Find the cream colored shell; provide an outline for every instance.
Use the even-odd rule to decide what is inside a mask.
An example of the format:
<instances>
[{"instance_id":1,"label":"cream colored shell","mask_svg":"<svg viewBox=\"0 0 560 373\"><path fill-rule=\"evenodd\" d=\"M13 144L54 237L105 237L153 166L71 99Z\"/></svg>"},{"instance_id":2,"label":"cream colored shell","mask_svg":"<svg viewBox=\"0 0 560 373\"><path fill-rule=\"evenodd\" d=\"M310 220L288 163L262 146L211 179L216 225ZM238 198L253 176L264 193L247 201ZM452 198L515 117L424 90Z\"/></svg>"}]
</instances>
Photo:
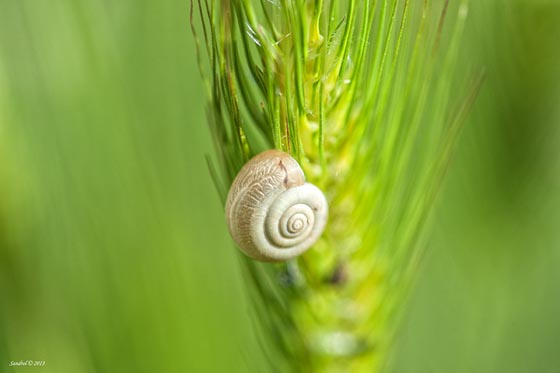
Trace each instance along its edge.
<instances>
[{"instance_id":1,"label":"cream colored shell","mask_svg":"<svg viewBox=\"0 0 560 373\"><path fill-rule=\"evenodd\" d=\"M226 203L226 216L229 230L233 239L243 252L254 259L271 262L288 260L302 254L314 244L323 232L328 216L328 206L325 196L316 186L305 182L305 177L299 164L289 154L276 150L269 150L255 156L244 166L236 177L229 191Z\"/></svg>"}]
</instances>

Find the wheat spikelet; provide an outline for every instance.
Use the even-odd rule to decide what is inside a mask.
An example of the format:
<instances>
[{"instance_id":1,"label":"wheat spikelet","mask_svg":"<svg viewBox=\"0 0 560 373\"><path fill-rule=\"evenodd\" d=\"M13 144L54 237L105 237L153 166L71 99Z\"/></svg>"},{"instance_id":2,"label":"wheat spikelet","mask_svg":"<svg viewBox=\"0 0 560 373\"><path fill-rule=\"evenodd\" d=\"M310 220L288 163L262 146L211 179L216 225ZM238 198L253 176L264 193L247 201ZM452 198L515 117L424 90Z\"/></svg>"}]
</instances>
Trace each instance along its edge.
<instances>
[{"instance_id":1,"label":"wheat spikelet","mask_svg":"<svg viewBox=\"0 0 560 373\"><path fill-rule=\"evenodd\" d=\"M285 366L272 357L275 367L290 367L298 371L336 372L379 371L387 360L399 312L422 251L421 235L463 118L475 95L479 81L470 81L471 93L456 84L454 77L462 30L467 13L467 1L452 6L445 2L413 2L408 0L360 1L243 0L199 1L191 6L191 21L199 49L199 60L209 96L208 117L216 146L218 166L211 169L222 199L239 169L253 155L265 149L276 148L292 154L302 166L309 181L324 190L330 205L330 218L325 234L314 247L300 258L283 264L262 264L241 258L255 295L256 311L268 341L268 349L283 353Z\"/></svg>"}]
</instances>

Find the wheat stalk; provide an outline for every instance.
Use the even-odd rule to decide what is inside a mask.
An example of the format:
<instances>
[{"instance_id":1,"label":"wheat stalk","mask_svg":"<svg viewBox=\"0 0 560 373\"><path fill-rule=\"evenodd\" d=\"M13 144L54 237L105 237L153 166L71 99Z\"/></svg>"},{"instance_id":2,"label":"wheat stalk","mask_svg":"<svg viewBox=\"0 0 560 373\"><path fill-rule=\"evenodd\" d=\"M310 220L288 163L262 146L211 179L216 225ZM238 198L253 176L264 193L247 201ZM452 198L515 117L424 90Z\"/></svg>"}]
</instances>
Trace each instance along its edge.
<instances>
[{"instance_id":1,"label":"wheat stalk","mask_svg":"<svg viewBox=\"0 0 560 373\"><path fill-rule=\"evenodd\" d=\"M200 0L191 5L191 21L199 50L199 62L208 92L208 119L216 146L217 166L210 162L213 177L223 200L236 173L251 156L265 149L276 148L292 154L303 167L308 180L325 191L330 204L329 225L321 240L298 260L276 265L262 264L240 257L255 299L255 315L259 318L272 364L281 371L288 369L307 372L380 371L387 361L399 314L422 253L422 233L464 116L473 100L480 80L469 80L470 91L457 83L455 67L467 12L467 0L458 3L399 0L356 1L250 0ZM285 358L278 360L277 351Z\"/></svg>"}]
</instances>

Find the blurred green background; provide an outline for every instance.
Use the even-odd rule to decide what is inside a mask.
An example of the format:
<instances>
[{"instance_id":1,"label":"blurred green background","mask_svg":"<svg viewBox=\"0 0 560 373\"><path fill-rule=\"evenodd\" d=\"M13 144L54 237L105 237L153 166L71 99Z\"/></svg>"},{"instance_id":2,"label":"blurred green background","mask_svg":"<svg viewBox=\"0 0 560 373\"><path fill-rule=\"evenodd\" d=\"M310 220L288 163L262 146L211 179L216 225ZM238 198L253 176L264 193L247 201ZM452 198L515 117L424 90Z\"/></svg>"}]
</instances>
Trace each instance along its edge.
<instances>
[{"instance_id":1,"label":"blurred green background","mask_svg":"<svg viewBox=\"0 0 560 373\"><path fill-rule=\"evenodd\" d=\"M43 360L42 372L267 372L266 360L260 354L259 343L275 343L254 337L255 325L237 254L227 235L221 205L207 170L205 156L213 152L204 114L204 100L188 18L188 0L154 1L0 0L0 372L15 372L27 368L9 367L10 361ZM560 1L495 1L473 0L464 44L465 68L485 67L486 81L464 131L436 211L430 246L402 325L394 358L396 372L560 372Z\"/></svg>"}]
</instances>

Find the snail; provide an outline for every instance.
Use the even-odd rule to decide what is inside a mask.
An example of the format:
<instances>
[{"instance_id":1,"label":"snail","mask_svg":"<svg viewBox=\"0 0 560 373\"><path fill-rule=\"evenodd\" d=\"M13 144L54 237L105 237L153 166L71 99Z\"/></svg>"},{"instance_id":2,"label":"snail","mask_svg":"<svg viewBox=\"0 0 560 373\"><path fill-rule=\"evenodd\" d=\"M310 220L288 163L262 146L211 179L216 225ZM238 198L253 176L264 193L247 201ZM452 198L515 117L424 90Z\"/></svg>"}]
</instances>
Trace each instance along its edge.
<instances>
[{"instance_id":1,"label":"snail","mask_svg":"<svg viewBox=\"0 0 560 373\"><path fill-rule=\"evenodd\" d=\"M306 183L303 171L295 159L288 154L277 150L268 150L257 155L246 163L234 180L229 191L226 202L226 218L230 234L235 242L245 254L257 260L269 262L285 261L299 256L313 245L321 235L326 225L328 214L327 200L321 190L313 184Z\"/></svg>"}]
</instances>

